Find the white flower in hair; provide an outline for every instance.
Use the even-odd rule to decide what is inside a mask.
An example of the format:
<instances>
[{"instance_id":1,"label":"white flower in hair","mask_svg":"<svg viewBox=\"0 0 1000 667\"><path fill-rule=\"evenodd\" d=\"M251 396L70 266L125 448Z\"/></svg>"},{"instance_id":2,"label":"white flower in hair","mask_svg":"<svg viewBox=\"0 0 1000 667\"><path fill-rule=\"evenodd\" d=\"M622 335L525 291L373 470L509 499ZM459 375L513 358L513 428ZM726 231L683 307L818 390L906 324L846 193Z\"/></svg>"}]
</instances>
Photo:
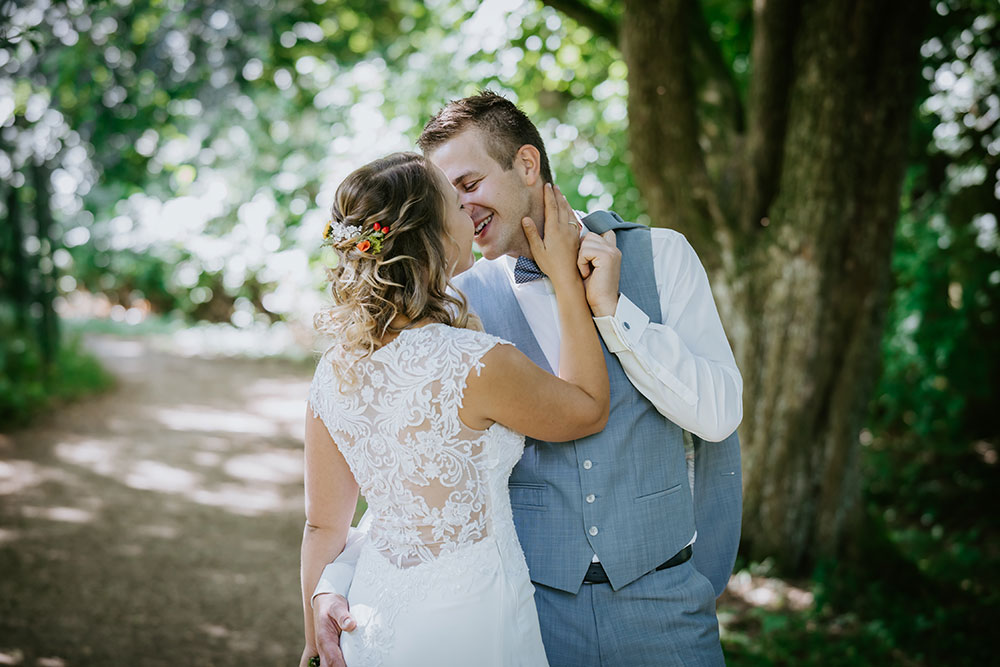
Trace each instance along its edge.
<instances>
[{"instance_id":1,"label":"white flower in hair","mask_svg":"<svg viewBox=\"0 0 1000 667\"><path fill-rule=\"evenodd\" d=\"M337 243L360 236L362 229L360 226L352 226L346 225L339 221L329 220L323 234L324 240L328 242Z\"/></svg>"}]
</instances>

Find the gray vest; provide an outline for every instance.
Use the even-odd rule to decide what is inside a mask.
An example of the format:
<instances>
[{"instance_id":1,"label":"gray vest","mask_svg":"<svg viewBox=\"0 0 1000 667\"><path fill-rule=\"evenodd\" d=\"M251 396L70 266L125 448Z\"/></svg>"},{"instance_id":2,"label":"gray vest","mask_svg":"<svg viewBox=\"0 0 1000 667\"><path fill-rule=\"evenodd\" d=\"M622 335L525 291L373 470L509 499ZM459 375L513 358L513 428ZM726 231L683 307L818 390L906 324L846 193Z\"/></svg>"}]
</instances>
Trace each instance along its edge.
<instances>
[{"instance_id":1,"label":"gray vest","mask_svg":"<svg viewBox=\"0 0 1000 667\"><path fill-rule=\"evenodd\" d=\"M594 552L599 557L615 591L638 578L683 549L695 532L695 512L688 483L682 429L667 419L631 384L616 357L603 347L610 380L611 400L609 423L601 433L563 444L528 439L523 459L515 466L509 485L515 523L533 581L572 593L578 592ZM498 262L482 261L454 280L482 320L486 331L511 342L543 369L551 370L514 296L502 265ZM615 214L601 211L587 216L583 223L598 234L613 228L623 257L619 290L656 322L662 322L648 227L627 223ZM713 578L718 593L731 569L739 533L739 450L733 434L720 469L713 463L711 478L727 477L737 496L733 506L731 488L726 494L727 523L732 524L735 506L735 535L730 524L725 530L725 553L712 558L729 564ZM696 439L696 488L699 496L713 492L712 485L698 490L699 468L706 472L704 444ZM710 527L699 522L699 535Z\"/></svg>"}]
</instances>

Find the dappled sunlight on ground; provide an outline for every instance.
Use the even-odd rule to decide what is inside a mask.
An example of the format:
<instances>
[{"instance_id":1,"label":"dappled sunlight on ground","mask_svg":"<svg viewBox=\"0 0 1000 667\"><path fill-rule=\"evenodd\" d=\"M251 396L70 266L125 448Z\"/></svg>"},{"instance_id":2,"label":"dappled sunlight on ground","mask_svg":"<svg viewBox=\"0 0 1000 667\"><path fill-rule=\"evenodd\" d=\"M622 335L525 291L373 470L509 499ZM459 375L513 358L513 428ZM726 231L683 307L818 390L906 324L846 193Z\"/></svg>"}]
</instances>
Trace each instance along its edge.
<instances>
[{"instance_id":1,"label":"dappled sunlight on ground","mask_svg":"<svg viewBox=\"0 0 1000 667\"><path fill-rule=\"evenodd\" d=\"M74 523L88 523L94 519L94 513L80 508L70 507L42 507L24 506L21 511L24 517L32 519L41 519Z\"/></svg>"},{"instance_id":2,"label":"dappled sunlight on ground","mask_svg":"<svg viewBox=\"0 0 1000 667\"><path fill-rule=\"evenodd\" d=\"M26 492L47 483L67 483L73 476L66 470L41 464L35 461L16 460L0 460L0 497Z\"/></svg>"},{"instance_id":3,"label":"dappled sunlight on ground","mask_svg":"<svg viewBox=\"0 0 1000 667\"><path fill-rule=\"evenodd\" d=\"M742 600L751 606L772 609L788 609L796 611L803 611L812 606L814 599L812 592L794 586L781 579L758 576L754 576L749 572L744 570L737 573L731 578L727 588L729 594Z\"/></svg>"},{"instance_id":4,"label":"dappled sunlight on ground","mask_svg":"<svg viewBox=\"0 0 1000 667\"><path fill-rule=\"evenodd\" d=\"M223 466L224 471L232 477L250 481L259 481L280 484L298 483L302 480L303 464L301 455L280 450L246 455L230 458Z\"/></svg>"},{"instance_id":5,"label":"dappled sunlight on ground","mask_svg":"<svg viewBox=\"0 0 1000 667\"><path fill-rule=\"evenodd\" d=\"M301 649L301 610L298 588L298 553L303 521L301 437L311 368L289 361L192 357L137 339L91 336L86 342L119 381L114 392L62 408L32 428L0 437L0 601L0 647L0 664L144 664L147 655L157 655L158 664L294 664Z\"/></svg>"},{"instance_id":6,"label":"dappled sunlight on ground","mask_svg":"<svg viewBox=\"0 0 1000 667\"><path fill-rule=\"evenodd\" d=\"M186 500L248 516L269 512L301 511L302 471L301 441L309 370L297 369L291 374L285 365L278 374L266 362L194 359L154 351L141 340L122 340L100 335L89 343L118 375L122 387L116 394L99 399L92 408L69 416L79 428L69 428L57 435L52 433L48 443L55 460L67 466L45 466L27 461L0 461L0 490L10 494L52 478L53 471L86 470L136 490L179 495Z\"/></svg>"},{"instance_id":7,"label":"dappled sunlight on ground","mask_svg":"<svg viewBox=\"0 0 1000 667\"><path fill-rule=\"evenodd\" d=\"M8 651L0 650L0 665L19 665L23 663L24 656L22 651L16 650Z\"/></svg>"},{"instance_id":8,"label":"dappled sunlight on ground","mask_svg":"<svg viewBox=\"0 0 1000 667\"><path fill-rule=\"evenodd\" d=\"M121 449L118 445L109 438L102 440L88 438L77 442L60 442L55 445L54 452L59 459L86 468L99 475L112 475L118 472L116 462L123 459Z\"/></svg>"},{"instance_id":9,"label":"dappled sunlight on ground","mask_svg":"<svg viewBox=\"0 0 1000 667\"><path fill-rule=\"evenodd\" d=\"M177 539L180 535L178 528L172 525L156 524L135 526L133 529L138 536L149 537L165 540Z\"/></svg>"},{"instance_id":10,"label":"dappled sunlight on ground","mask_svg":"<svg viewBox=\"0 0 1000 667\"><path fill-rule=\"evenodd\" d=\"M138 461L131 465L123 479L124 484L134 489L151 490L165 492L187 492L194 491L197 487L198 477L183 469L174 467L155 461Z\"/></svg>"},{"instance_id":11,"label":"dappled sunlight on ground","mask_svg":"<svg viewBox=\"0 0 1000 667\"><path fill-rule=\"evenodd\" d=\"M247 412L235 412L215 410L192 406L182 406L178 408L159 409L151 412L152 416L166 428L177 431L222 431L232 433L256 434L266 437L277 435L278 431L273 421L259 417Z\"/></svg>"},{"instance_id":12,"label":"dappled sunlight on ground","mask_svg":"<svg viewBox=\"0 0 1000 667\"><path fill-rule=\"evenodd\" d=\"M41 467L27 461L0 461L0 496L13 495L38 484L44 480L44 472Z\"/></svg>"},{"instance_id":13,"label":"dappled sunlight on ground","mask_svg":"<svg viewBox=\"0 0 1000 667\"><path fill-rule=\"evenodd\" d=\"M771 634L777 630L791 626L809 628L809 632L815 632L815 600L813 592L807 588L812 583L807 581L792 581L767 575L768 565L758 565L734 573L717 604L720 635L728 658L739 664L765 665L777 663L764 659L760 651ZM799 664L798 659L793 661L781 664Z\"/></svg>"},{"instance_id":14,"label":"dappled sunlight on ground","mask_svg":"<svg viewBox=\"0 0 1000 667\"><path fill-rule=\"evenodd\" d=\"M291 498L277 490L272 488L252 488L244 485L232 484L223 484L211 489L201 489L194 492L190 495L190 499L201 504L222 508L236 514L251 516L273 511L290 512L296 508L301 509L302 503L301 498Z\"/></svg>"}]
</instances>

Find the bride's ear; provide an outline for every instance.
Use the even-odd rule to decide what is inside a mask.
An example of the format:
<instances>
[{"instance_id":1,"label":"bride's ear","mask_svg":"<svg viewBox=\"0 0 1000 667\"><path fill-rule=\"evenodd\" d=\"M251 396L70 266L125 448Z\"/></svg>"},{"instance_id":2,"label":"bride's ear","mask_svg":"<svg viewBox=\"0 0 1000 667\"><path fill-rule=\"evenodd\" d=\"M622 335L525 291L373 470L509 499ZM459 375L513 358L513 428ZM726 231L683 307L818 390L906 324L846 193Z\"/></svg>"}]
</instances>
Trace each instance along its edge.
<instances>
[{"instance_id":1,"label":"bride's ear","mask_svg":"<svg viewBox=\"0 0 1000 667\"><path fill-rule=\"evenodd\" d=\"M513 162L513 166L522 180L525 186L529 187L533 186L540 181L541 175L541 159L539 150L534 146L530 144L525 144L518 149Z\"/></svg>"}]
</instances>

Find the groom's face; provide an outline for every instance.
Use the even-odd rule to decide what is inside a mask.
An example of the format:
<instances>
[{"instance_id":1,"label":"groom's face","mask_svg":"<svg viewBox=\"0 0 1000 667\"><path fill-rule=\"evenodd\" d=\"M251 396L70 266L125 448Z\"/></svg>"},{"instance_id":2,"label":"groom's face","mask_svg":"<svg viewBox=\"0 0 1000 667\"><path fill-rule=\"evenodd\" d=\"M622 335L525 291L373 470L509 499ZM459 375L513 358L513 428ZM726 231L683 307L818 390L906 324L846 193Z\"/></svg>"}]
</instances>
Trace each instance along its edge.
<instances>
[{"instance_id":1,"label":"groom's face","mask_svg":"<svg viewBox=\"0 0 1000 667\"><path fill-rule=\"evenodd\" d=\"M524 178L522 171L516 168L504 168L488 153L482 132L478 128L472 127L460 133L427 155L443 172L458 192L460 200L474 225L476 243L485 258L494 259L505 254L515 256L524 255L530 257L530 251L521 226L521 218L531 215L537 222L541 220L533 209L533 181Z\"/></svg>"}]
</instances>

